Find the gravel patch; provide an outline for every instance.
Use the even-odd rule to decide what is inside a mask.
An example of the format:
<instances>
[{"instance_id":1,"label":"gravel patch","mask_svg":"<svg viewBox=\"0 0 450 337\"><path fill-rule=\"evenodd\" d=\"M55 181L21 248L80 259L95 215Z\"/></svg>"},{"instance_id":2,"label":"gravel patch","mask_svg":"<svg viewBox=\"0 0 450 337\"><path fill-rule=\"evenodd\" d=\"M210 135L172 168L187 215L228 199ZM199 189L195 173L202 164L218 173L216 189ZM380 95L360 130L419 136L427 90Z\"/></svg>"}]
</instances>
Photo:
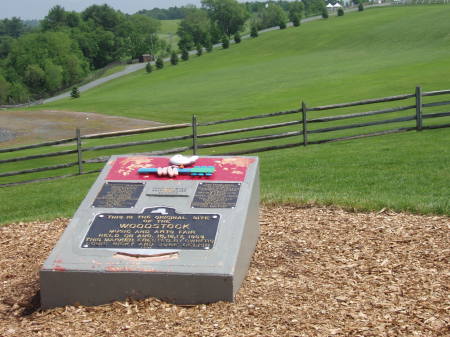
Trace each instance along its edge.
<instances>
[{"instance_id":1,"label":"gravel patch","mask_svg":"<svg viewBox=\"0 0 450 337\"><path fill-rule=\"evenodd\" d=\"M286 207L263 207L261 218L261 236L247 277L234 303L218 303L186 307L169 304L153 298L137 301L132 300L94 307L70 306L43 311L38 310L38 270L66 226L68 219L60 219L50 222L18 223L0 227L0 336L260 336L450 336L449 308L450 262L450 218L439 216L423 216L389 212L373 213L354 213L332 208L298 208Z\"/></svg>"},{"instance_id":2,"label":"gravel patch","mask_svg":"<svg viewBox=\"0 0 450 337\"><path fill-rule=\"evenodd\" d=\"M76 128L80 128L82 135L97 133L109 132L160 126L161 123L151 121L122 117L105 115L87 112L76 112L52 110L32 111L17 111L7 110L5 111L0 111L0 125L7 126L7 129L0 129L0 140L2 147L12 147L74 137ZM8 131L16 137L9 138L3 138L2 134L8 135Z\"/></svg>"},{"instance_id":3,"label":"gravel patch","mask_svg":"<svg viewBox=\"0 0 450 337\"><path fill-rule=\"evenodd\" d=\"M0 128L0 142L5 142L13 139L16 137L16 133L8 129L2 128Z\"/></svg>"}]
</instances>

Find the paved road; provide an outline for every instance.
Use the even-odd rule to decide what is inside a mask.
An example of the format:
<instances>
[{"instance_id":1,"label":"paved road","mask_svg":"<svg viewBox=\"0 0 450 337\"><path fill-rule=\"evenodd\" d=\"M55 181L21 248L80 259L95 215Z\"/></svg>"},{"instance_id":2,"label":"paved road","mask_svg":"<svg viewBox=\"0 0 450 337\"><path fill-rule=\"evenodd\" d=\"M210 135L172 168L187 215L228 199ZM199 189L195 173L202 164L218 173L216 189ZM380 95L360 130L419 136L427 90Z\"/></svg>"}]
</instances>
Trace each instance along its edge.
<instances>
[{"instance_id":1,"label":"paved road","mask_svg":"<svg viewBox=\"0 0 450 337\"><path fill-rule=\"evenodd\" d=\"M139 63L126 66L124 70L102 78L93 81L79 87L79 92L84 92L90 89L112 80L145 68L146 63ZM38 102L35 104L40 104L52 102L64 98L70 97L70 91L58 95ZM301 24L321 19L323 18L320 16L316 16L312 17L309 17L301 20ZM279 27L273 27L259 31L259 34L261 34L279 29ZM358 10L358 7L350 8L344 10L347 12L353 12ZM385 6L388 4L383 4L379 5L366 6L369 7L374 7ZM246 39L250 38L250 35L246 35L241 38ZM220 43L213 46L215 48L221 47ZM195 50L190 52L191 55L193 55L197 52ZM163 60L169 63L169 57ZM292 26L292 22L287 24L288 27ZM331 15L335 15L335 13L331 13Z\"/></svg>"}]
</instances>

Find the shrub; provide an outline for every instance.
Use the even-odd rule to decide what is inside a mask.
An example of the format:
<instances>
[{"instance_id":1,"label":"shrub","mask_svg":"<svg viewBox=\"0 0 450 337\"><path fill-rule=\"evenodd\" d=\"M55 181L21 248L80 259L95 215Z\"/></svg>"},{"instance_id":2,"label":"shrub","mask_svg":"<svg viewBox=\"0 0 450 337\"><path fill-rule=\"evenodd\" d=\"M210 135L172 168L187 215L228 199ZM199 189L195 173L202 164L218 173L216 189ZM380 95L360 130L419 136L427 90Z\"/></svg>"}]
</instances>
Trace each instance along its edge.
<instances>
[{"instance_id":1,"label":"shrub","mask_svg":"<svg viewBox=\"0 0 450 337\"><path fill-rule=\"evenodd\" d=\"M339 8L337 12L338 17L339 16L343 16L344 14L344 10L341 8Z\"/></svg>"},{"instance_id":2,"label":"shrub","mask_svg":"<svg viewBox=\"0 0 450 337\"><path fill-rule=\"evenodd\" d=\"M164 62L161 56L159 56L156 61L155 64L157 68L158 69L162 69L164 66Z\"/></svg>"},{"instance_id":3,"label":"shrub","mask_svg":"<svg viewBox=\"0 0 450 337\"><path fill-rule=\"evenodd\" d=\"M296 27L300 26L300 22L301 23L299 15L295 15L293 18L293 26Z\"/></svg>"},{"instance_id":4,"label":"shrub","mask_svg":"<svg viewBox=\"0 0 450 337\"><path fill-rule=\"evenodd\" d=\"M256 26L257 25L252 25L251 30L251 34L250 32L251 37L256 38L258 35L258 30Z\"/></svg>"},{"instance_id":5,"label":"shrub","mask_svg":"<svg viewBox=\"0 0 450 337\"><path fill-rule=\"evenodd\" d=\"M360 2L358 6L358 11L363 11L364 9L364 7L362 3Z\"/></svg>"},{"instance_id":6,"label":"shrub","mask_svg":"<svg viewBox=\"0 0 450 337\"><path fill-rule=\"evenodd\" d=\"M80 93L78 88L77 87L73 87L71 93L71 97L75 99L75 98L79 98L80 97Z\"/></svg>"},{"instance_id":7,"label":"shrub","mask_svg":"<svg viewBox=\"0 0 450 337\"><path fill-rule=\"evenodd\" d=\"M286 27L286 23L283 21L281 21L279 25L280 30L281 29L285 29Z\"/></svg>"},{"instance_id":8,"label":"shrub","mask_svg":"<svg viewBox=\"0 0 450 337\"><path fill-rule=\"evenodd\" d=\"M146 69L145 67L147 73L151 73L153 70L152 66L150 62L149 61L146 65Z\"/></svg>"},{"instance_id":9,"label":"shrub","mask_svg":"<svg viewBox=\"0 0 450 337\"><path fill-rule=\"evenodd\" d=\"M189 54L188 50L184 49L182 49L181 57L183 61L187 61L189 58Z\"/></svg>"},{"instance_id":10,"label":"shrub","mask_svg":"<svg viewBox=\"0 0 450 337\"><path fill-rule=\"evenodd\" d=\"M197 54L196 52L197 56L201 56L203 52L203 48L202 45L198 44L196 46Z\"/></svg>"},{"instance_id":11,"label":"shrub","mask_svg":"<svg viewBox=\"0 0 450 337\"><path fill-rule=\"evenodd\" d=\"M241 41L241 37L239 33L237 31L234 35L234 39L235 43L240 43Z\"/></svg>"},{"instance_id":12,"label":"shrub","mask_svg":"<svg viewBox=\"0 0 450 337\"><path fill-rule=\"evenodd\" d=\"M178 55L175 51L172 51L170 59L171 64L173 65L177 65L179 60Z\"/></svg>"},{"instance_id":13,"label":"shrub","mask_svg":"<svg viewBox=\"0 0 450 337\"><path fill-rule=\"evenodd\" d=\"M205 47L206 51L209 53L213 51L213 43L209 40L208 40Z\"/></svg>"},{"instance_id":14,"label":"shrub","mask_svg":"<svg viewBox=\"0 0 450 337\"><path fill-rule=\"evenodd\" d=\"M225 49L229 48L229 46L230 42L228 38L224 36L222 39L222 45L223 49Z\"/></svg>"},{"instance_id":15,"label":"shrub","mask_svg":"<svg viewBox=\"0 0 450 337\"><path fill-rule=\"evenodd\" d=\"M322 18L327 19L329 17L328 10L325 8L323 8L322 13Z\"/></svg>"}]
</instances>

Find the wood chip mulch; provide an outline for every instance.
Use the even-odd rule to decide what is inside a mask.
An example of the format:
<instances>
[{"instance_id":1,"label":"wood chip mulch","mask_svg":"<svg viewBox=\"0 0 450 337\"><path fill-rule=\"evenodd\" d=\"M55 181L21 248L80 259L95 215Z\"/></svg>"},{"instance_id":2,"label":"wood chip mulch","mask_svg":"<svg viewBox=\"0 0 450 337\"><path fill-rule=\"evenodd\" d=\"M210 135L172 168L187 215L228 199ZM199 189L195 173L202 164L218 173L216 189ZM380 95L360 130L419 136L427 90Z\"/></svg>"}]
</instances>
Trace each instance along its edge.
<instances>
[{"instance_id":1,"label":"wood chip mulch","mask_svg":"<svg viewBox=\"0 0 450 337\"><path fill-rule=\"evenodd\" d=\"M52 222L15 223L0 228L0 336L248 336L450 336L450 218L439 216L424 216L386 212L378 213L353 213L331 208L298 208L284 207L263 207L261 219L261 236L247 277L234 303L219 303L189 307L176 306L154 299L120 302L96 307L72 306L43 311L39 311L38 290L38 270L67 224L68 219L58 219Z\"/></svg>"}]
</instances>

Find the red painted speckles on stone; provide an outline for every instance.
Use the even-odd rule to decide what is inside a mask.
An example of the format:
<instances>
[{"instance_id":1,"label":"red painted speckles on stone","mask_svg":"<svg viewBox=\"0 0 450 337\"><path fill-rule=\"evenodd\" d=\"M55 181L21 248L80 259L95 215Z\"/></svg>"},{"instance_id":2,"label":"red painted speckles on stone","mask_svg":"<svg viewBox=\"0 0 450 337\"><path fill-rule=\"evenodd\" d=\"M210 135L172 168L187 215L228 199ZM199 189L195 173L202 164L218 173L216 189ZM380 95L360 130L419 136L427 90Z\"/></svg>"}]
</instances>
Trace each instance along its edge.
<instances>
[{"instance_id":1,"label":"red painted speckles on stone","mask_svg":"<svg viewBox=\"0 0 450 337\"><path fill-rule=\"evenodd\" d=\"M155 272L156 270L149 268L138 268L131 266L107 266L105 269L105 271L112 272Z\"/></svg>"},{"instance_id":2,"label":"red painted speckles on stone","mask_svg":"<svg viewBox=\"0 0 450 337\"><path fill-rule=\"evenodd\" d=\"M63 267L59 265L55 265L53 268L54 271L62 271L60 272L66 271L66 268Z\"/></svg>"},{"instance_id":3,"label":"red painted speckles on stone","mask_svg":"<svg viewBox=\"0 0 450 337\"><path fill-rule=\"evenodd\" d=\"M247 169L251 164L255 162L255 158L247 158L237 157L223 158L219 157L213 158L200 158L196 161L195 166L214 166L216 170L212 176L200 176L180 175L175 178L165 177L161 177L155 174L147 175L138 174L138 168L151 168L164 167L169 165L169 158L161 157L153 157L136 156L132 157L120 157L116 159L107 176L107 180L194 180L217 181L244 181Z\"/></svg>"}]
</instances>

